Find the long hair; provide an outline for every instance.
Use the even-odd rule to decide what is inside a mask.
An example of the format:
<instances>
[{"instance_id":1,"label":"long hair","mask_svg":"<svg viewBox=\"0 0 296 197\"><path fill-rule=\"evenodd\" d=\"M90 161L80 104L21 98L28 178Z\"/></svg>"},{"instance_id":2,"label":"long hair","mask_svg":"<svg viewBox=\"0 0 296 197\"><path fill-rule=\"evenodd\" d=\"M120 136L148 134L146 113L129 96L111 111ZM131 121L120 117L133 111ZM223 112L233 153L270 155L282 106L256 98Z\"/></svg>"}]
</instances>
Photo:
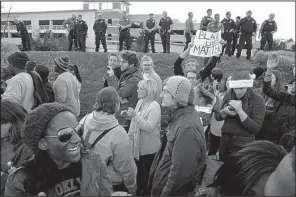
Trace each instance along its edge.
<instances>
[{"instance_id":1,"label":"long hair","mask_svg":"<svg viewBox=\"0 0 296 197\"><path fill-rule=\"evenodd\" d=\"M262 141L255 141L246 145L239 151L231 155L229 160L225 161L225 162L216 173L214 182L211 186L219 187L221 194L227 196L234 195L243 196L247 195L253 185L264 175L268 175L272 173L277 167L281 161L287 153L282 146L273 143L269 141L260 140Z\"/></svg>"},{"instance_id":2,"label":"long hair","mask_svg":"<svg viewBox=\"0 0 296 197\"><path fill-rule=\"evenodd\" d=\"M77 79L81 84L82 80L82 79L79 72L78 66L74 64L75 65L69 65L68 69L71 71L74 71L74 73Z\"/></svg>"},{"instance_id":3,"label":"long hair","mask_svg":"<svg viewBox=\"0 0 296 197\"><path fill-rule=\"evenodd\" d=\"M26 116L27 112L21 105L13 101L8 100L4 99L5 100L1 100L1 124L7 123L11 123L12 125L9 130L9 137L11 142L14 146L14 149L17 149L21 142L21 129Z\"/></svg>"}]
</instances>

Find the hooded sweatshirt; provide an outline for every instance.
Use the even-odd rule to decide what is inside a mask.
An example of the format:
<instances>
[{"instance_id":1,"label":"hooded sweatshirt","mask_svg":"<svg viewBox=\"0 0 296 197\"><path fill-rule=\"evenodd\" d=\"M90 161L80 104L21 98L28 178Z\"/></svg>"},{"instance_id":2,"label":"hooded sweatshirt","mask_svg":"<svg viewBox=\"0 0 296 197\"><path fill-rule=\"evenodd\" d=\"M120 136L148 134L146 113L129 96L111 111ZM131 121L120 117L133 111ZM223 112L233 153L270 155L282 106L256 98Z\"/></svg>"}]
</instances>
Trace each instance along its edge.
<instances>
[{"instance_id":1,"label":"hooded sweatshirt","mask_svg":"<svg viewBox=\"0 0 296 197\"><path fill-rule=\"evenodd\" d=\"M91 144L97 139L100 134L106 130L113 128L94 146L94 152L100 155L107 165L111 178L112 185L118 185L123 182L126 187L130 193L135 193L136 189L136 178L137 168L133 157L131 151L129 143L129 139L127 134L124 128L120 126L117 120L114 115L108 115L105 113L93 111L93 112L87 115L80 121L80 125L84 124L84 131L83 138L85 142ZM90 131L90 135L88 134Z\"/></svg>"}]
</instances>

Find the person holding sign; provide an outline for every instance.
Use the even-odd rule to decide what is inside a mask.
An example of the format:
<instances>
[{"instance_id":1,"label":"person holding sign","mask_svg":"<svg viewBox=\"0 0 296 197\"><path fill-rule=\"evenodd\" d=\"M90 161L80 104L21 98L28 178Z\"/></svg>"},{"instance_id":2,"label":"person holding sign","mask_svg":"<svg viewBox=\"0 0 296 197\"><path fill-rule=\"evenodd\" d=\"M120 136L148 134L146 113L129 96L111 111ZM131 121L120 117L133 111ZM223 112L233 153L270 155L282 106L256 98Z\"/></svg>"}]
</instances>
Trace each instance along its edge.
<instances>
[{"instance_id":1,"label":"person holding sign","mask_svg":"<svg viewBox=\"0 0 296 197\"><path fill-rule=\"evenodd\" d=\"M242 18L239 24L238 29L241 31L240 36L238 50L236 56L238 58L240 58L242 49L243 48L245 41L247 44L247 58L249 61L251 57L252 43L252 36L255 36L255 34L257 30L257 24L255 20L251 17L252 13L252 11L248 11L245 18Z\"/></svg>"},{"instance_id":2,"label":"person holding sign","mask_svg":"<svg viewBox=\"0 0 296 197\"><path fill-rule=\"evenodd\" d=\"M171 18L167 16L167 11L165 11L163 12L163 16L160 20L159 25L160 29L160 33L163 49L163 53L170 53L170 35L172 31L172 27L173 23Z\"/></svg>"},{"instance_id":3,"label":"person holding sign","mask_svg":"<svg viewBox=\"0 0 296 197\"><path fill-rule=\"evenodd\" d=\"M228 54L229 58L231 55L231 45L233 38L233 33L236 27L236 25L233 19L231 19L231 13L229 12L226 13L226 18L225 18L220 22L223 24L224 32L222 35L223 40L227 41L225 54ZM222 52L222 56L225 48L225 46L223 46Z\"/></svg>"}]
</instances>

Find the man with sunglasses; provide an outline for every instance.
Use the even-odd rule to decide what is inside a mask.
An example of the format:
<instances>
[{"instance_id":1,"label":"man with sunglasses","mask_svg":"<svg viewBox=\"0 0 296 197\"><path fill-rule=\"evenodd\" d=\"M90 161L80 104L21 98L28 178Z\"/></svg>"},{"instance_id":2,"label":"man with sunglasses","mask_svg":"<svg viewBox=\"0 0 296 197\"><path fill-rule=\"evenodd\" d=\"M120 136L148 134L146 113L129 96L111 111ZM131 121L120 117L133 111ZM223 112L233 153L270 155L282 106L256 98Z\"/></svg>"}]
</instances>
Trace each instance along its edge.
<instances>
[{"instance_id":1,"label":"man with sunglasses","mask_svg":"<svg viewBox=\"0 0 296 197\"><path fill-rule=\"evenodd\" d=\"M227 42L226 44L226 48L225 55L226 53L229 57L232 56L231 49L232 45L231 44L233 40L233 33L236 27L235 23L233 19L231 19L231 13L229 12L226 13L226 18L225 18L220 22L222 23L224 28L224 32L222 34L222 38ZM225 45L224 44L222 51L222 56L225 48Z\"/></svg>"},{"instance_id":2,"label":"man with sunglasses","mask_svg":"<svg viewBox=\"0 0 296 197\"><path fill-rule=\"evenodd\" d=\"M22 130L22 138L25 145L33 151L34 157L19 168L9 175L6 185L5 192L5 196L35 196L39 195L58 196L63 196L67 195L74 196L110 196L112 192L112 187L109 174L106 165L99 155L95 154L91 151L87 151L81 142L81 139L76 130L78 123L75 116L67 106L57 103L45 103L36 108L27 115Z\"/></svg>"}]
</instances>

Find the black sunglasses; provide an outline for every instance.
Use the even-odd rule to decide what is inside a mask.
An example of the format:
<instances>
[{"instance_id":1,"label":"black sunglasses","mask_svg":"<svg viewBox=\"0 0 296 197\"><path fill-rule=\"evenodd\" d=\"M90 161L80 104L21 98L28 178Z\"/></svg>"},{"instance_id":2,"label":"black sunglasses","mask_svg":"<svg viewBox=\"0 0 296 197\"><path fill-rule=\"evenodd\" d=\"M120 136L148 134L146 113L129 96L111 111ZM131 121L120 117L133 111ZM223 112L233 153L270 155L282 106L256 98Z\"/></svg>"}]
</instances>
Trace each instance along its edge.
<instances>
[{"instance_id":1,"label":"black sunglasses","mask_svg":"<svg viewBox=\"0 0 296 197\"><path fill-rule=\"evenodd\" d=\"M61 143L65 143L69 141L72 137L74 132L76 132L77 133L75 129L71 128L63 128L61 131L60 129L57 136L45 136L45 138L58 138L58 139Z\"/></svg>"}]
</instances>

